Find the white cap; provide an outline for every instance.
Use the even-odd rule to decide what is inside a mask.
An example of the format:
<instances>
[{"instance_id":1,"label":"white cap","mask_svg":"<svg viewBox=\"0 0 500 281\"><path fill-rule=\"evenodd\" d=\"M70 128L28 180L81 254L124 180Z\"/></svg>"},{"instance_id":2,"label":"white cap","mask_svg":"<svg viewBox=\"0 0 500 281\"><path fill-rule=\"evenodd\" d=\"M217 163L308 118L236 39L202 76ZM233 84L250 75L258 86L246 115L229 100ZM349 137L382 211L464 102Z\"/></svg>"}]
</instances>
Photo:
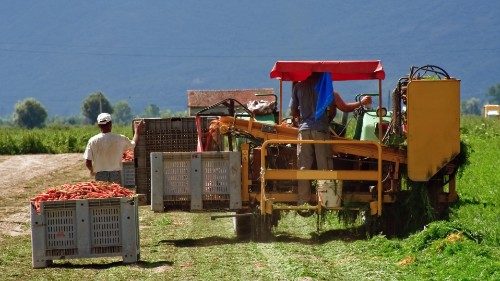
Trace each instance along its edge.
<instances>
[{"instance_id":1,"label":"white cap","mask_svg":"<svg viewBox=\"0 0 500 281\"><path fill-rule=\"evenodd\" d=\"M111 115L108 113L102 113L98 115L97 119L97 123L100 124L105 124L111 121Z\"/></svg>"}]
</instances>

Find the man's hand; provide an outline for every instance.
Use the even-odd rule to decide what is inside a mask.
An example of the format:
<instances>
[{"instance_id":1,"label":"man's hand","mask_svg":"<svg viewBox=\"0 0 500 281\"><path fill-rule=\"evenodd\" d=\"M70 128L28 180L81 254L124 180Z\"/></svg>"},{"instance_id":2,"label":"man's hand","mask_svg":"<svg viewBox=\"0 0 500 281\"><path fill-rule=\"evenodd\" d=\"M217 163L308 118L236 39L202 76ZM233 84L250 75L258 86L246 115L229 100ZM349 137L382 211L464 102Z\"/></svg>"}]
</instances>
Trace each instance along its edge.
<instances>
[{"instance_id":1,"label":"man's hand","mask_svg":"<svg viewBox=\"0 0 500 281\"><path fill-rule=\"evenodd\" d=\"M142 133L143 127L144 129L145 124L144 120L141 119L140 121L134 121L134 132L136 133L140 133L138 134Z\"/></svg>"},{"instance_id":2,"label":"man's hand","mask_svg":"<svg viewBox=\"0 0 500 281\"><path fill-rule=\"evenodd\" d=\"M360 101L360 105L363 106L364 106L368 105L372 103L372 97L370 96L363 96Z\"/></svg>"},{"instance_id":3,"label":"man's hand","mask_svg":"<svg viewBox=\"0 0 500 281\"><path fill-rule=\"evenodd\" d=\"M94 172L93 168L92 161L88 159L87 158L85 164L90 173L90 176L95 176L96 173Z\"/></svg>"}]
</instances>

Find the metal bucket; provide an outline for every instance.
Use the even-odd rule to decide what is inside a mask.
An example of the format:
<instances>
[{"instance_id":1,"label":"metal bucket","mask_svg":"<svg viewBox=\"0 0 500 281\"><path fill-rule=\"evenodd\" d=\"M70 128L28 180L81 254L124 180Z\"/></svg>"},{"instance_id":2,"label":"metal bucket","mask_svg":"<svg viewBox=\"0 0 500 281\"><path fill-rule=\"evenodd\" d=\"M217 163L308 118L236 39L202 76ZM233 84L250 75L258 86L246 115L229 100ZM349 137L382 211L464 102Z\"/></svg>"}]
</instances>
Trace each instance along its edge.
<instances>
[{"instance_id":1,"label":"metal bucket","mask_svg":"<svg viewBox=\"0 0 500 281\"><path fill-rule=\"evenodd\" d=\"M317 187L318 197L322 204L322 206L329 208L334 207L340 207L342 199L342 181L338 180L317 180Z\"/></svg>"}]
</instances>

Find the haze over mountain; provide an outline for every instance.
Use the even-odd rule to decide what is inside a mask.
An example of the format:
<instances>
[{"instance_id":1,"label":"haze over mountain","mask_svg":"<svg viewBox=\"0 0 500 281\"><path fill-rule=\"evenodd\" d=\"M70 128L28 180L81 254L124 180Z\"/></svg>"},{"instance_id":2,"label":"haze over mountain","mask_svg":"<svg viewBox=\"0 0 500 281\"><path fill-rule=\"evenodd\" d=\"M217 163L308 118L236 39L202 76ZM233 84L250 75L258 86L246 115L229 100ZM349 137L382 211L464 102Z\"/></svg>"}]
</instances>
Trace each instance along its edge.
<instances>
[{"instance_id":1,"label":"haze over mountain","mask_svg":"<svg viewBox=\"0 0 500 281\"><path fill-rule=\"evenodd\" d=\"M162 109L185 110L187 102L186 91L190 89L226 89L272 87L278 91L279 82L269 79L269 72L276 60L351 60L380 59L386 71L386 78L383 83L384 95L396 85L398 78L408 73L411 65L433 64L442 67L455 77L461 79L462 99L473 97L484 98L488 88L500 82L500 1L395 1L283 1L193 1L127 1L123 0L95 1L26 1L2 0L0 13L0 117L12 114L16 102L27 97L34 97L47 108L49 115L80 115L82 102L91 92L102 91L112 103L122 100L127 100L135 113L142 112L146 104L154 103ZM377 90L377 82L339 82L333 86L349 100L357 93ZM288 104L288 93L283 103Z\"/></svg>"}]
</instances>

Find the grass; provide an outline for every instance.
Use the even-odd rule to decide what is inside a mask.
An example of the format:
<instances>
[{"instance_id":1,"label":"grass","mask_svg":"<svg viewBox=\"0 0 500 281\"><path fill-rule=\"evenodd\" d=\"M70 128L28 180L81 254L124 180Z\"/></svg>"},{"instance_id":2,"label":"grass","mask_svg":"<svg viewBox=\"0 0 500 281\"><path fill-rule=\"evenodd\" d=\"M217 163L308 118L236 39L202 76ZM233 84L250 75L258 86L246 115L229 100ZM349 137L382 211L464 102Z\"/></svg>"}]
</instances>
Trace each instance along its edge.
<instances>
[{"instance_id":1,"label":"grass","mask_svg":"<svg viewBox=\"0 0 500 281\"><path fill-rule=\"evenodd\" d=\"M31 247L29 235L13 236L1 235L0 240L0 269L4 280L71 280L82 278L97 280L320 280L500 280L500 201L499 178L497 165L500 158L500 121L463 117L462 137L471 147L470 164L458 180L459 202L452 206L449 220L432 222L422 230L400 239L389 239L381 235L369 238L359 226L359 218L350 229L340 223L334 213L327 216L321 232L316 233L316 216L304 218L292 212L285 214L274 232L274 240L265 243L238 240L233 233L231 219L226 218L210 220L211 213L192 213L182 212L152 213L147 205L140 208L141 261L136 264L124 265L119 258L80 259L55 261L55 266L36 270L31 268ZM48 186L85 179L86 173L81 166L74 166L43 178L26 183L26 193L15 198L0 198L2 206L25 208L27 198ZM29 223L23 223L23 228L29 231ZM6 215L0 213L0 220Z\"/></svg>"}]
</instances>

